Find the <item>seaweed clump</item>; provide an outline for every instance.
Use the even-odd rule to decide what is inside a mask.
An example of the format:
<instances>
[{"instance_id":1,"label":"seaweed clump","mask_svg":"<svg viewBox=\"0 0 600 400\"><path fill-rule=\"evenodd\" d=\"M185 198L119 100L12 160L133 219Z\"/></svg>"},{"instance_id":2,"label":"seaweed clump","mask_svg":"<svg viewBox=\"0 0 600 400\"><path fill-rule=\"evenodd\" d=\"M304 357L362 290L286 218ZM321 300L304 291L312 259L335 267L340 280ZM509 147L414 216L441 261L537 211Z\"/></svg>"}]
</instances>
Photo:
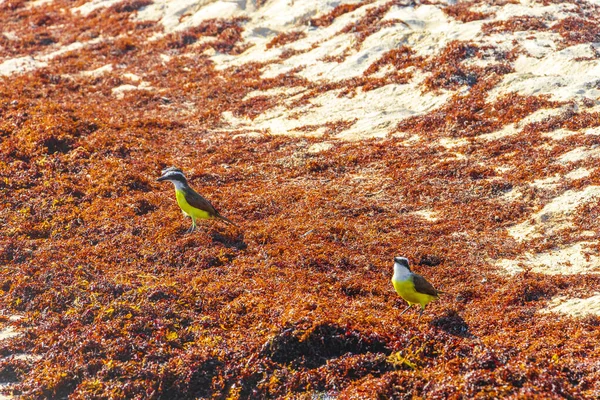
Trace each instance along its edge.
<instances>
[{"instance_id":1,"label":"seaweed clump","mask_svg":"<svg viewBox=\"0 0 600 400\"><path fill-rule=\"evenodd\" d=\"M293 31L291 32L285 32L281 33L273 38L266 46L267 49L283 46L287 44L292 43L305 37L306 37L306 33L301 31Z\"/></svg>"},{"instance_id":2,"label":"seaweed clump","mask_svg":"<svg viewBox=\"0 0 600 400\"><path fill-rule=\"evenodd\" d=\"M237 18L232 20L212 19L203 22L199 25L182 32L172 33L162 40L162 46L168 49L181 49L195 44L201 37L214 38L214 40L204 42L195 50L201 53L207 49L211 48L219 52L229 54L239 54L245 50L245 47L239 43L242 39L241 35L243 31L242 23L247 20L244 18Z\"/></svg>"},{"instance_id":3,"label":"seaweed clump","mask_svg":"<svg viewBox=\"0 0 600 400\"><path fill-rule=\"evenodd\" d=\"M471 10L471 8L478 4L477 2L469 1L464 1L462 2L458 2L455 4L449 5L443 8L442 9L444 13L451 17L464 23L480 20L486 19L492 17L495 13L491 13Z\"/></svg>"},{"instance_id":4,"label":"seaweed clump","mask_svg":"<svg viewBox=\"0 0 600 400\"><path fill-rule=\"evenodd\" d=\"M488 22L483 24L481 29L484 34L492 34L523 31L544 31L548 29L547 24L538 17L525 15L523 16L516 16L512 17L507 20Z\"/></svg>"},{"instance_id":5,"label":"seaweed clump","mask_svg":"<svg viewBox=\"0 0 600 400\"><path fill-rule=\"evenodd\" d=\"M365 5L370 3L372 1L366 1L353 4L341 4L337 6L330 12L317 18L310 19L311 26L322 27L326 27L331 25L336 18L342 15L353 11Z\"/></svg>"},{"instance_id":6,"label":"seaweed clump","mask_svg":"<svg viewBox=\"0 0 600 400\"><path fill-rule=\"evenodd\" d=\"M472 43L457 41L451 41L444 49L442 53L434 57L423 62L423 69L432 73L425 80L424 85L427 90L454 89L462 85L473 86L486 76L491 74L502 75L512 72L512 68L506 58L507 54L502 54L496 53L488 54L486 48L482 48ZM492 56L500 62L482 67L464 64L466 61L473 58L482 58Z\"/></svg>"},{"instance_id":7,"label":"seaweed clump","mask_svg":"<svg viewBox=\"0 0 600 400\"><path fill-rule=\"evenodd\" d=\"M563 39L565 47L577 44L595 42L600 41L600 25L598 20L591 20L588 18L585 19L577 16L569 16L559 21L550 27L551 30L560 34Z\"/></svg>"}]
</instances>

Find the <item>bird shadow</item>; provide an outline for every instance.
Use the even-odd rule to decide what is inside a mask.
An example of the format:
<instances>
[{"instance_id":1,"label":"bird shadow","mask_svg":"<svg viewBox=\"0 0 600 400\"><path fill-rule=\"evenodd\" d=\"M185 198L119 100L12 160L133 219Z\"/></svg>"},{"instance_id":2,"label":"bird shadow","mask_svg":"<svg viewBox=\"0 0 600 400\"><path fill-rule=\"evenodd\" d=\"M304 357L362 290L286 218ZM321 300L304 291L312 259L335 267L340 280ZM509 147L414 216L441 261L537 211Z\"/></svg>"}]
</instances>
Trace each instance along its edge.
<instances>
[{"instance_id":1,"label":"bird shadow","mask_svg":"<svg viewBox=\"0 0 600 400\"><path fill-rule=\"evenodd\" d=\"M241 233L232 235L228 234L224 234L220 232L211 232L211 236L213 243L219 243L223 245L228 248L234 248L238 250L244 250L248 247L246 242L244 240L244 233Z\"/></svg>"},{"instance_id":2,"label":"bird shadow","mask_svg":"<svg viewBox=\"0 0 600 400\"><path fill-rule=\"evenodd\" d=\"M448 309L443 316L436 318L431 321L431 325L432 325L451 335L460 337L465 338L475 338L475 336L469 331L469 327L465 320L457 313L457 311Z\"/></svg>"}]
</instances>

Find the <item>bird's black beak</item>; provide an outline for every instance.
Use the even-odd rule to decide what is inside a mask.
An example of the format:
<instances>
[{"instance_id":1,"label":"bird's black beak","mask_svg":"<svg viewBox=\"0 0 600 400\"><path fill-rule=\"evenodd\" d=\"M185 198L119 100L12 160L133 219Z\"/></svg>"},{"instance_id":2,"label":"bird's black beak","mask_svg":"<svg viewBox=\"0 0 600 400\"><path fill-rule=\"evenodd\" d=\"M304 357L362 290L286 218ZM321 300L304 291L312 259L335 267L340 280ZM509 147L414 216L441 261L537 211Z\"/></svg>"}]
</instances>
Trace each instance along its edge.
<instances>
[{"instance_id":1,"label":"bird's black beak","mask_svg":"<svg viewBox=\"0 0 600 400\"><path fill-rule=\"evenodd\" d=\"M166 178L167 177L162 176L158 178L157 181L158 182L164 181Z\"/></svg>"}]
</instances>

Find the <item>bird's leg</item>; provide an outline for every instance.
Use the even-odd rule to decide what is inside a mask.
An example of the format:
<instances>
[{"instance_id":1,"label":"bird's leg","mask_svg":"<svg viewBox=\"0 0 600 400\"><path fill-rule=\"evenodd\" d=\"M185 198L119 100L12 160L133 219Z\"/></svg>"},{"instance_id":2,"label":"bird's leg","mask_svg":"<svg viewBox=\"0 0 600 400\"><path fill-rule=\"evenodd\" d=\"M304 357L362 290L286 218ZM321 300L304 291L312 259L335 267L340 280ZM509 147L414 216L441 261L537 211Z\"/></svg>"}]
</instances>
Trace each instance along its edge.
<instances>
[{"instance_id":1,"label":"bird's leg","mask_svg":"<svg viewBox=\"0 0 600 400\"><path fill-rule=\"evenodd\" d=\"M195 231L196 227L195 220L192 216L192 225L186 232L186 234L189 234Z\"/></svg>"},{"instance_id":2,"label":"bird's leg","mask_svg":"<svg viewBox=\"0 0 600 400\"><path fill-rule=\"evenodd\" d=\"M401 315L405 313L410 307L410 305L409 305L398 315Z\"/></svg>"},{"instance_id":3,"label":"bird's leg","mask_svg":"<svg viewBox=\"0 0 600 400\"><path fill-rule=\"evenodd\" d=\"M426 308L422 307L419 314L418 321L420 320L421 316L422 316L425 309Z\"/></svg>"}]
</instances>

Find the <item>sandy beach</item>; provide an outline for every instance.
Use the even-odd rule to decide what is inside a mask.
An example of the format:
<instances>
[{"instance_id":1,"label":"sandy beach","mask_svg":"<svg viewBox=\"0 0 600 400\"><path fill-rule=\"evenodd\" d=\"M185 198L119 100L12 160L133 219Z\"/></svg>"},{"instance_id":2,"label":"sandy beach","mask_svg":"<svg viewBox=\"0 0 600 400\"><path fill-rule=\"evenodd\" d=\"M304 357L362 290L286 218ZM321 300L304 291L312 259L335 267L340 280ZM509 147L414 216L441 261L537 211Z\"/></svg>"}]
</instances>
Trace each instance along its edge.
<instances>
[{"instance_id":1,"label":"sandy beach","mask_svg":"<svg viewBox=\"0 0 600 400\"><path fill-rule=\"evenodd\" d=\"M299 0L78 0L0 1L0 141L0 189L5 200L0 210L3 232L0 242L2 319L0 381L7 396L23 394L28 398L290 398L423 398L524 396L590 398L600 396L598 339L600 266L599 206L600 189L600 2L506 1L435 2ZM171 185L154 182L162 169L173 164L184 170L190 182L240 228L207 222L193 235L183 235L187 225L174 201ZM429 306L422 319L408 313L398 316L404 305L389 283L392 258L406 255L416 269L448 294Z\"/></svg>"}]
</instances>

